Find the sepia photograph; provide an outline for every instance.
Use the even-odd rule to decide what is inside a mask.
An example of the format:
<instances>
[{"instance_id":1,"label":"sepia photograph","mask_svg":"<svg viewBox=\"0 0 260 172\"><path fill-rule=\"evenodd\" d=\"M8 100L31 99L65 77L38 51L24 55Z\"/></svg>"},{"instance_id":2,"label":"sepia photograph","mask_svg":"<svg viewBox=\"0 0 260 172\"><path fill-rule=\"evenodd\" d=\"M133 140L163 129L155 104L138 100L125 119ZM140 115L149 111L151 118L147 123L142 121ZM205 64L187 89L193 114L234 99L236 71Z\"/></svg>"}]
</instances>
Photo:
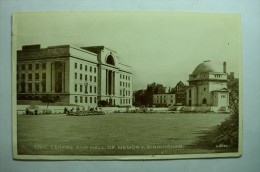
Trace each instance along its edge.
<instances>
[{"instance_id":1,"label":"sepia photograph","mask_svg":"<svg viewBox=\"0 0 260 172\"><path fill-rule=\"evenodd\" d=\"M12 27L12 95L13 159L33 160L126 160L200 158L239 157L242 153L242 75L242 44L240 15L236 14L181 12L113 11L73 11L68 12L13 12Z\"/></svg>"}]
</instances>

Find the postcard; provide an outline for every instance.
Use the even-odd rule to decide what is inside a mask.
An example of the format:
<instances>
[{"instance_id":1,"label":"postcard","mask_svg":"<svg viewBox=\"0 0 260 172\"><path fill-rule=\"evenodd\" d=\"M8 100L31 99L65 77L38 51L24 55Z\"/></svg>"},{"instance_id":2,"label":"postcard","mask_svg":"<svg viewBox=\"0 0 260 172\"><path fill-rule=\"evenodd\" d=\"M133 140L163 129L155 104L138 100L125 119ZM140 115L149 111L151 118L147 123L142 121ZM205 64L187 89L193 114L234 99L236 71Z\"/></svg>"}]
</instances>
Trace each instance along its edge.
<instances>
[{"instance_id":1,"label":"postcard","mask_svg":"<svg viewBox=\"0 0 260 172\"><path fill-rule=\"evenodd\" d=\"M242 155L242 43L240 15L236 14L139 11L70 11L66 12L17 12L13 13L12 40L12 58L13 158L23 160L129 160L237 157Z\"/></svg>"}]
</instances>

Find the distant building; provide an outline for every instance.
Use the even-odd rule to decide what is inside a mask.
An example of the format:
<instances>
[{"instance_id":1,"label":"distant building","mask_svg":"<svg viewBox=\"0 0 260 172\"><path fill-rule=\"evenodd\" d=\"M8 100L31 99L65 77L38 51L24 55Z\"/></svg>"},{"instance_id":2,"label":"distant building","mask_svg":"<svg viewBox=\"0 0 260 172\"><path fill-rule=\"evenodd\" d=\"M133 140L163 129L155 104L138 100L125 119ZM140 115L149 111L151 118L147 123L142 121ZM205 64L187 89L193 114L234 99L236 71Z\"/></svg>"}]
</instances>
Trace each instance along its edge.
<instances>
[{"instance_id":1,"label":"distant building","mask_svg":"<svg viewBox=\"0 0 260 172\"><path fill-rule=\"evenodd\" d=\"M162 94L166 92L166 87L165 87L161 84L156 84L154 81L152 84L148 84L147 87L145 95L146 99L146 105L151 106L153 105L153 95L156 94Z\"/></svg>"},{"instance_id":2,"label":"distant building","mask_svg":"<svg viewBox=\"0 0 260 172\"><path fill-rule=\"evenodd\" d=\"M158 107L174 106L176 104L175 99L175 94L169 93L165 93L163 94L154 94L153 97L153 104L157 106Z\"/></svg>"},{"instance_id":3,"label":"distant building","mask_svg":"<svg viewBox=\"0 0 260 172\"><path fill-rule=\"evenodd\" d=\"M171 93L174 93L175 95L175 105L184 106L186 105L186 88L185 84L181 81L179 81L174 88L171 89Z\"/></svg>"},{"instance_id":4,"label":"distant building","mask_svg":"<svg viewBox=\"0 0 260 172\"><path fill-rule=\"evenodd\" d=\"M227 85L228 89L238 91L239 87L239 80L240 79L236 78L235 79L234 72L231 72L228 76L228 81Z\"/></svg>"},{"instance_id":5,"label":"distant building","mask_svg":"<svg viewBox=\"0 0 260 172\"><path fill-rule=\"evenodd\" d=\"M144 90L136 90L138 91L134 91L133 100L134 100L133 103L134 106L139 106L147 104L144 102L146 101L145 94L146 91Z\"/></svg>"},{"instance_id":6,"label":"distant building","mask_svg":"<svg viewBox=\"0 0 260 172\"><path fill-rule=\"evenodd\" d=\"M93 107L97 105L99 101L103 100L107 101L110 106L132 106L132 76L131 67L121 63L120 62L118 57L116 51L110 49L103 46L87 47L80 48L68 45L52 46L45 48L41 48L40 45L28 45L22 47L22 50L17 50L17 96L18 104L20 100L33 101L39 101L42 97L47 95L56 97L57 101L70 104L74 104Z\"/></svg>"},{"instance_id":7,"label":"distant building","mask_svg":"<svg viewBox=\"0 0 260 172\"><path fill-rule=\"evenodd\" d=\"M229 105L229 90L227 89L228 75L226 72L226 62L225 62L221 65L214 63L210 61L204 61L196 67L192 74L189 75L189 85L186 90L186 104L190 106L215 106L224 109L228 107Z\"/></svg>"}]
</instances>

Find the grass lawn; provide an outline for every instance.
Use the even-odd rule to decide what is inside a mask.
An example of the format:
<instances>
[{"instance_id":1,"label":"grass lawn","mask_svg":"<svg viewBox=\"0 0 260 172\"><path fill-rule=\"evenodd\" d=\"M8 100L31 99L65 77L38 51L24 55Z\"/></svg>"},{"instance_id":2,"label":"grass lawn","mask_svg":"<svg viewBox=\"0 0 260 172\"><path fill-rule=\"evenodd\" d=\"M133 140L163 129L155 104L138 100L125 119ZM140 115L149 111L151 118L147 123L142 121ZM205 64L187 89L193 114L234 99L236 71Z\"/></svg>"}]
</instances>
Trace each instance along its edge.
<instances>
[{"instance_id":1,"label":"grass lawn","mask_svg":"<svg viewBox=\"0 0 260 172\"><path fill-rule=\"evenodd\" d=\"M111 114L92 116L77 116L55 115L18 115L17 118L18 129L17 133L18 149L18 154L39 155L112 155L116 154L120 155L157 154L174 154L197 153L209 153L218 151L220 150L204 148L196 144L198 139L202 137L207 132L227 118L229 114L200 113L192 114L184 114L128 113L115 113ZM223 148L222 152L228 151Z\"/></svg>"}]
</instances>

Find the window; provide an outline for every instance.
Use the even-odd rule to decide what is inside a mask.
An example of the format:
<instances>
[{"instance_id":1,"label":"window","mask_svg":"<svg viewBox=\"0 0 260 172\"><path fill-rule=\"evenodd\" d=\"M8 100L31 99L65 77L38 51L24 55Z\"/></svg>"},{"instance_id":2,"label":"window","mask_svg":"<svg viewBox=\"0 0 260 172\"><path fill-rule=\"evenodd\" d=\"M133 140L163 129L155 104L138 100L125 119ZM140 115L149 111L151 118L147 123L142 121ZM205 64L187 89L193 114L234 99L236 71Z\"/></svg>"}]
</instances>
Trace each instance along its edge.
<instances>
[{"instance_id":1,"label":"window","mask_svg":"<svg viewBox=\"0 0 260 172\"><path fill-rule=\"evenodd\" d=\"M120 80L120 85L121 87L122 83Z\"/></svg>"},{"instance_id":2,"label":"window","mask_svg":"<svg viewBox=\"0 0 260 172\"><path fill-rule=\"evenodd\" d=\"M87 75L85 75L85 79L87 82Z\"/></svg>"},{"instance_id":3,"label":"window","mask_svg":"<svg viewBox=\"0 0 260 172\"><path fill-rule=\"evenodd\" d=\"M96 101L96 97L94 97L94 103L96 103L97 99Z\"/></svg>"},{"instance_id":4,"label":"window","mask_svg":"<svg viewBox=\"0 0 260 172\"><path fill-rule=\"evenodd\" d=\"M120 80L122 76L120 73Z\"/></svg>"},{"instance_id":5,"label":"window","mask_svg":"<svg viewBox=\"0 0 260 172\"><path fill-rule=\"evenodd\" d=\"M35 69L38 70L39 68L39 64L35 64Z\"/></svg>"},{"instance_id":6,"label":"window","mask_svg":"<svg viewBox=\"0 0 260 172\"><path fill-rule=\"evenodd\" d=\"M92 97L90 97L90 103L92 103Z\"/></svg>"},{"instance_id":7,"label":"window","mask_svg":"<svg viewBox=\"0 0 260 172\"><path fill-rule=\"evenodd\" d=\"M42 63L42 69L46 69L46 63Z\"/></svg>"},{"instance_id":8,"label":"window","mask_svg":"<svg viewBox=\"0 0 260 172\"><path fill-rule=\"evenodd\" d=\"M17 93L19 93L19 84L17 82Z\"/></svg>"},{"instance_id":9,"label":"window","mask_svg":"<svg viewBox=\"0 0 260 172\"><path fill-rule=\"evenodd\" d=\"M77 69L77 63L75 63L74 66L75 69Z\"/></svg>"},{"instance_id":10,"label":"window","mask_svg":"<svg viewBox=\"0 0 260 172\"><path fill-rule=\"evenodd\" d=\"M90 93L92 93L92 86L90 86Z\"/></svg>"},{"instance_id":11,"label":"window","mask_svg":"<svg viewBox=\"0 0 260 172\"><path fill-rule=\"evenodd\" d=\"M86 84L85 87L85 93L88 93L88 89Z\"/></svg>"},{"instance_id":12,"label":"window","mask_svg":"<svg viewBox=\"0 0 260 172\"><path fill-rule=\"evenodd\" d=\"M96 89L96 85L94 88L94 92L95 94L97 90Z\"/></svg>"},{"instance_id":13,"label":"window","mask_svg":"<svg viewBox=\"0 0 260 172\"><path fill-rule=\"evenodd\" d=\"M35 91L38 92L39 92L39 83L35 83Z\"/></svg>"},{"instance_id":14,"label":"window","mask_svg":"<svg viewBox=\"0 0 260 172\"><path fill-rule=\"evenodd\" d=\"M42 92L46 92L46 81L42 81Z\"/></svg>"},{"instance_id":15,"label":"window","mask_svg":"<svg viewBox=\"0 0 260 172\"><path fill-rule=\"evenodd\" d=\"M94 82L96 82L96 76L94 76Z\"/></svg>"},{"instance_id":16,"label":"window","mask_svg":"<svg viewBox=\"0 0 260 172\"><path fill-rule=\"evenodd\" d=\"M82 80L82 74L80 74L80 80Z\"/></svg>"},{"instance_id":17,"label":"window","mask_svg":"<svg viewBox=\"0 0 260 172\"><path fill-rule=\"evenodd\" d=\"M42 73L42 80L46 80L46 73Z\"/></svg>"},{"instance_id":18,"label":"window","mask_svg":"<svg viewBox=\"0 0 260 172\"><path fill-rule=\"evenodd\" d=\"M85 65L85 71L87 71L87 65Z\"/></svg>"},{"instance_id":19,"label":"window","mask_svg":"<svg viewBox=\"0 0 260 172\"><path fill-rule=\"evenodd\" d=\"M75 92L77 92L77 84L74 85L75 89Z\"/></svg>"},{"instance_id":20,"label":"window","mask_svg":"<svg viewBox=\"0 0 260 172\"><path fill-rule=\"evenodd\" d=\"M94 68L94 73L96 73L96 68Z\"/></svg>"},{"instance_id":21,"label":"window","mask_svg":"<svg viewBox=\"0 0 260 172\"><path fill-rule=\"evenodd\" d=\"M82 92L82 85L80 85L80 92Z\"/></svg>"},{"instance_id":22,"label":"window","mask_svg":"<svg viewBox=\"0 0 260 172\"><path fill-rule=\"evenodd\" d=\"M77 97L76 95L75 97L75 103L77 103L78 102Z\"/></svg>"},{"instance_id":23,"label":"window","mask_svg":"<svg viewBox=\"0 0 260 172\"><path fill-rule=\"evenodd\" d=\"M123 85L124 87L124 83L123 81Z\"/></svg>"},{"instance_id":24,"label":"window","mask_svg":"<svg viewBox=\"0 0 260 172\"><path fill-rule=\"evenodd\" d=\"M85 97L85 103L89 102L88 101L88 97Z\"/></svg>"},{"instance_id":25,"label":"window","mask_svg":"<svg viewBox=\"0 0 260 172\"><path fill-rule=\"evenodd\" d=\"M122 90L120 90L120 95L122 95Z\"/></svg>"},{"instance_id":26,"label":"window","mask_svg":"<svg viewBox=\"0 0 260 172\"><path fill-rule=\"evenodd\" d=\"M113 59L112 55L109 55L106 60L106 63L111 65L115 65L114 59Z\"/></svg>"},{"instance_id":27,"label":"window","mask_svg":"<svg viewBox=\"0 0 260 172\"><path fill-rule=\"evenodd\" d=\"M32 64L29 64L28 66L28 70L32 70Z\"/></svg>"},{"instance_id":28,"label":"window","mask_svg":"<svg viewBox=\"0 0 260 172\"><path fill-rule=\"evenodd\" d=\"M204 88L204 91L206 91L206 88Z\"/></svg>"},{"instance_id":29,"label":"window","mask_svg":"<svg viewBox=\"0 0 260 172\"><path fill-rule=\"evenodd\" d=\"M22 64L22 70L25 70L25 64Z\"/></svg>"},{"instance_id":30,"label":"window","mask_svg":"<svg viewBox=\"0 0 260 172\"><path fill-rule=\"evenodd\" d=\"M77 79L77 74L76 72L74 78Z\"/></svg>"},{"instance_id":31,"label":"window","mask_svg":"<svg viewBox=\"0 0 260 172\"><path fill-rule=\"evenodd\" d=\"M80 103L83 103L83 98L84 97L80 96Z\"/></svg>"},{"instance_id":32,"label":"window","mask_svg":"<svg viewBox=\"0 0 260 172\"><path fill-rule=\"evenodd\" d=\"M28 74L28 80L32 80L32 74Z\"/></svg>"},{"instance_id":33,"label":"window","mask_svg":"<svg viewBox=\"0 0 260 172\"><path fill-rule=\"evenodd\" d=\"M35 80L39 80L39 73L35 73Z\"/></svg>"},{"instance_id":34,"label":"window","mask_svg":"<svg viewBox=\"0 0 260 172\"><path fill-rule=\"evenodd\" d=\"M28 92L32 92L32 83L28 83Z\"/></svg>"},{"instance_id":35,"label":"window","mask_svg":"<svg viewBox=\"0 0 260 172\"><path fill-rule=\"evenodd\" d=\"M124 76L123 74L123 78L124 80Z\"/></svg>"},{"instance_id":36,"label":"window","mask_svg":"<svg viewBox=\"0 0 260 172\"><path fill-rule=\"evenodd\" d=\"M80 64L80 70L82 70L82 64Z\"/></svg>"},{"instance_id":37,"label":"window","mask_svg":"<svg viewBox=\"0 0 260 172\"><path fill-rule=\"evenodd\" d=\"M191 98L191 90L189 90L189 98Z\"/></svg>"},{"instance_id":38,"label":"window","mask_svg":"<svg viewBox=\"0 0 260 172\"><path fill-rule=\"evenodd\" d=\"M90 66L90 72L92 72L92 66Z\"/></svg>"},{"instance_id":39,"label":"window","mask_svg":"<svg viewBox=\"0 0 260 172\"><path fill-rule=\"evenodd\" d=\"M92 76L90 76L90 81L92 81Z\"/></svg>"},{"instance_id":40,"label":"window","mask_svg":"<svg viewBox=\"0 0 260 172\"><path fill-rule=\"evenodd\" d=\"M25 75L24 72L21 76L22 80L25 80Z\"/></svg>"}]
</instances>

